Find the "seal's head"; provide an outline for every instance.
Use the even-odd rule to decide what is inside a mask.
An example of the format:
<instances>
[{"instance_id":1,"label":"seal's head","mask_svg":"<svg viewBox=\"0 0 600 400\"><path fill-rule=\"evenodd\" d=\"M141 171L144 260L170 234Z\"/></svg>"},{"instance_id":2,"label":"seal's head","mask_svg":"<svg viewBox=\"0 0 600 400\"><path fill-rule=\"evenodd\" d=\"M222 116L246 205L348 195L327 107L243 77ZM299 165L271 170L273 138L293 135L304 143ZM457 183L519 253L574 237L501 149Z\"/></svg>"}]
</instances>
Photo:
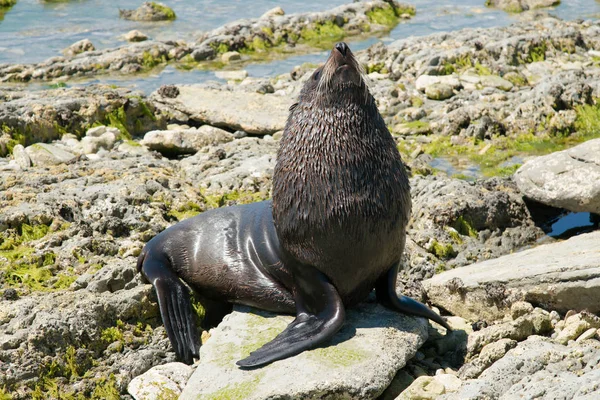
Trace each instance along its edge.
<instances>
[{"instance_id":1,"label":"seal's head","mask_svg":"<svg viewBox=\"0 0 600 400\"><path fill-rule=\"evenodd\" d=\"M333 102L337 104L344 100L352 102L365 104L371 99L363 75L363 70L346 43L340 41L333 48L328 59L325 64L315 70L312 75L305 84L300 95L300 102L304 102L311 103L318 102L327 104Z\"/></svg>"}]
</instances>

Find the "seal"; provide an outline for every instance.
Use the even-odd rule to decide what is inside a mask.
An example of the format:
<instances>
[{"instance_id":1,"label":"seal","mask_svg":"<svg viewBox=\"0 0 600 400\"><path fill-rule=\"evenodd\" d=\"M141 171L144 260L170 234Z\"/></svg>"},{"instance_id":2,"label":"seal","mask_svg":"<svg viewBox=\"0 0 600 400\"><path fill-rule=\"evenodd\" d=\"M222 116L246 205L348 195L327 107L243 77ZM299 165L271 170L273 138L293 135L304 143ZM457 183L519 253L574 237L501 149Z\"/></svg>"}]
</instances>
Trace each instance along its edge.
<instances>
[{"instance_id":1,"label":"seal","mask_svg":"<svg viewBox=\"0 0 600 400\"><path fill-rule=\"evenodd\" d=\"M258 367L325 344L341 327L345 318L345 309L365 299L375 287L377 301L402 313L426 317L450 329L444 319L420 302L396 294L396 282L400 258L404 249L406 230L411 208L409 182L399 154L364 80L361 68L346 44L337 42L325 64L316 70L304 85L297 103L292 106L279 149L273 179L273 200L211 210L170 227L147 243L138 259L137 268L156 290L161 316L170 340L179 358L188 364L198 357L199 336L190 299L190 289L204 298L219 304L243 304L274 312L296 314L296 318L278 336L237 363L242 368Z\"/></svg>"}]
</instances>

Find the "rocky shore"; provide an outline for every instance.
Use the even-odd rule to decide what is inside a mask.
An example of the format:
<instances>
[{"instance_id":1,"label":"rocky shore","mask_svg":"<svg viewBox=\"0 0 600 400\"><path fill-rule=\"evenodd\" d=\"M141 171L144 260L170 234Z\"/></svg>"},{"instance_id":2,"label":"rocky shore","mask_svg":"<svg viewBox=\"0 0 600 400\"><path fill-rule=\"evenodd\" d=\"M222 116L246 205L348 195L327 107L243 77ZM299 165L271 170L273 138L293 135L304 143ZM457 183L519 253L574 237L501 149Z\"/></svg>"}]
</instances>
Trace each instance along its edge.
<instances>
[{"instance_id":1,"label":"rocky shore","mask_svg":"<svg viewBox=\"0 0 600 400\"><path fill-rule=\"evenodd\" d=\"M596 21L562 21L546 17L501 28L471 29L377 44L358 54L370 81L371 90L411 173L412 215L398 291L437 307L455 330L451 334L420 319L391 313L370 300L348 312L348 321L331 345L247 373L236 368L234 362L277 334L290 318L238 307L217 328L203 332L200 361L192 367L177 363L159 316L155 295L135 271L136 257L145 243L170 225L208 209L269 198L276 152L289 107L315 66L301 65L281 77L231 79L227 84L166 85L148 96L128 89L102 85L33 91L23 84L0 89L0 399L66 399L285 398L477 399L550 398L558 392L565 398L597 398L600 349L599 287L600 281L600 138L600 24ZM231 49L240 53L241 61L251 61L254 56L241 50L251 42L260 57L280 50L304 52L313 43L300 33L294 42L292 33L309 23L319 24L317 43L328 44L372 21L371 35L383 32L415 8L376 1L341 6L329 12L286 16L274 11L257 20L237 22L204 35L194 44L139 42L117 50L89 51L33 66L0 66L0 80L27 81L143 69L143 52L157 52L162 62L211 62L214 69ZM590 222L559 237L549 234L556 219L573 212L586 214ZM371 14L376 7L403 10L392 23ZM255 37L271 43L261 49ZM101 69L86 67L106 60Z\"/></svg>"}]
</instances>

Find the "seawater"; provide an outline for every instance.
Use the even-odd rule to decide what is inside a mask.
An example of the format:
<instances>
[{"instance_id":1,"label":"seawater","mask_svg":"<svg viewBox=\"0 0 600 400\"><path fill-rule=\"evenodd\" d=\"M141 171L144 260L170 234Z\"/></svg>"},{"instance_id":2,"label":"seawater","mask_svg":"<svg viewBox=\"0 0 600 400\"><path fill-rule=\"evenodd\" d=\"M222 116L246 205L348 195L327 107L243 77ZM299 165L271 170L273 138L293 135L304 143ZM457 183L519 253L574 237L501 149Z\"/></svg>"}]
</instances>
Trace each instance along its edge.
<instances>
[{"instance_id":1,"label":"seawater","mask_svg":"<svg viewBox=\"0 0 600 400\"><path fill-rule=\"evenodd\" d=\"M117 2L101 0L77 0L47 3L41 0L19 0L17 4L2 16L0 22L0 63L29 63L40 62L51 57L61 55L61 50L81 39L90 39L98 49L115 47L126 44L122 35L133 29L137 29L158 40L183 39L191 42L203 31L207 31L238 19L258 17L274 7L280 6L288 13L326 10L345 3L350 0L256 1L234 0L163 0L178 14L174 22L142 22L130 21L119 18L119 9L136 9L143 0L124 0ZM380 40L389 41L414 35L418 36L470 27L483 27L504 26L516 21L517 17L498 10L486 8L483 0L416 0L409 2L417 7L417 15L412 20L398 25L388 36L352 43L353 50L363 49ZM183 71L169 66L151 76L119 78L104 75L85 84L101 82L129 86L140 89L148 93L165 83L194 83L217 79L211 71ZM306 62L322 62L327 52L316 51L311 54L265 63L255 63L245 67L251 76L272 76L290 71L293 66ZM592 0L567 0L549 12L563 19L592 18L600 17L600 3Z\"/></svg>"}]
</instances>

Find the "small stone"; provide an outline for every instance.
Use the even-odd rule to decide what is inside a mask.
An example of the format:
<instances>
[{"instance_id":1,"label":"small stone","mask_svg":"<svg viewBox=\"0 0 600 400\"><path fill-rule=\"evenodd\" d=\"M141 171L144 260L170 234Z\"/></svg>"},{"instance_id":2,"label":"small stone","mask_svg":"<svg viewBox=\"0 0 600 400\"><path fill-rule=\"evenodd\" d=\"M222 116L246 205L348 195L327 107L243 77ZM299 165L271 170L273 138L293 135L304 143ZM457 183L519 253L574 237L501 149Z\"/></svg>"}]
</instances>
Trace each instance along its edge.
<instances>
[{"instance_id":1,"label":"small stone","mask_svg":"<svg viewBox=\"0 0 600 400\"><path fill-rule=\"evenodd\" d=\"M17 300L19 297L18 292L13 288L8 288L4 290L3 294L3 298L6 300Z\"/></svg>"},{"instance_id":2,"label":"small stone","mask_svg":"<svg viewBox=\"0 0 600 400\"><path fill-rule=\"evenodd\" d=\"M236 139L240 139L246 137L247 135L248 134L244 131L238 130L233 133L233 137Z\"/></svg>"},{"instance_id":3,"label":"small stone","mask_svg":"<svg viewBox=\"0 0 600 400\"><path fill-rule=\"evenodd\" d=\"M136 377L131 381L127 387L127 391L136 399L154 400L170 398L178 398L186 384L193 371L192 367L182 363L176 362L166 364L157 366L152 368L143 374Z\"/></svg>"},{"instance_id":4,"label":"small stone","mask_svg":"<svg viewBox=\"0 0 600 400\"><path fill-rule=\"evenodd\" d=\"M570 340L574 340L578 338L581 334L590 329L590 325L588 322L581 320L566 324L565 328L557 335L556 341L562 344L567 344Z\"/></svg>"},{"instance_id":5,"label":"small stone","mask_svg":"<svg viewBox=\"0 0 600 400\"><path fill-rule=\"evenodd\" d=\"M480 84L485 87L493 87L505 91L509 91L515 86L511 82L498 76L494 75L488 75L486 76L481 76Z\"/></svg>"},{"instance_id":6,"label":"small stone","mask_svg":"<svg viewBox=\"0 0 600 400\"><path fill-rule=\"evenodd\" d=\"M419 155L423 154L423 150L421 146L419 145L412 151L414 152L411 152L410 156L412 159L416 159Z\"/></svg>"},{"instance_id":7,"label":"small stone","mask_svg":"<svg viewBox=\"0 0 600 400\"><path fill-rule=\"evenodd\" d=\"M436 83L429 86L425 89L425 93L428 98L434 100L444 100L449 98L453 96L454 92L451 86L443 83Z\"/></svg>"},{"instance_id":8,"label":"small stone","mask_svg":"<svg viewBox=\"0 0 600 400\"><path fill-rule=\"evenodd\" d=\"M285 15L285 13L283 9L279 6L278 6L269 10L263 14L260 18L262 19L266 18L270 18L274 16L280 16Z\"/></svg>"},{"instance_id":9,"label":"small stone","mask_svg":"<svg viewBox=\"0 0 600 400\"><path fill-rule=\"evenodd\" d=\"M224 63L229 63L233 61L237 61L241 60L241 56L239 52L235 51L229 51L222 54L221 59Z\"/></svg>"},{"instance_id":10,"label":"small stone","mask_svg":"<svg viewBox=\"0 0 600 400\"><path fill-rule=\"evenodd\" d=\"M105 133L107 127L103 125L95 127L94 127L87 130L86 132L86 136L93 137L98 137Z\"/></svg>"},{"instance_id":11,"label":"small stone","mask_svg":"<svg viewBox=\"0 0 600 400\"><path fill-rule=\"evenodd\" d=\"M74 56L81 53L95 50L95 47L89 39L84 39L74 43L67 48L63 50L63 54L67 56Z\"/></svg>"},{"instance_id":12,"label":"small stone","mask_svg":"<svg viewBox=\"0 0 600 400\"><path fill-rule=\"evenodd\" d=\"M32 164L32 162L29 156L25 151L25 147L20 144L14 146L13 151L13 156L15 161L22 169L26 169L30 167Z\"/></svg>"},{"instance_id":13,"label":"small stone","mask_svg":"<svg viewBox=\"0 0 600 400\"><path fill-rule=\"evenodd\" d=\"M176 15L171 8L162 3L154 2L145 2L137 10L119 10L120 16L125 19L139 21L157 21L172 20L176 19Z\"/></svg>"},{"instance_id":14,"label":"small stone","mask_svg":"<svg viewBox=\"0 0 600 400\"><path fill-rule=\"evenodd\" d=\"M148 40L148 36L138 30L132 30L125 34L125 39L130 42L140 42Z\"/></svg>"},{"instance_id":15,"label":"small stone","mask_svg":"<svg viewBox=\"0 0 600 400\"><path fill-rule=\"evenodd\" d=\"M576 343L578 343L582 341L594 338L595 334L596 336L597 329L595 328L590 328L582 334L576 339Z\"/></svg>"},{"instance_id":16,"label":"small stone","mask_svg":"<svg viewBox=\"0 0 600 400\"><path fill-rule=\"evenodd\" d=\"M72 161L76 156L69 152L52 145L45 143L37 143L27 147L25 150L29 156L34 166L47 165L56 165Z\"/></svg>"},{"instance_id":17,"label":"small stone","mask_svg":"<svg viewBox=\"0 0 600 400\"><path fill-rule=\"evenodd\" d=\"M483 363L489 366L494 362L501 358L505 355L507 351L517 346L517 341L515 340L505 338L495 342L487 345L483 347L479 356Z\"/></svg>"}]
</instances>

